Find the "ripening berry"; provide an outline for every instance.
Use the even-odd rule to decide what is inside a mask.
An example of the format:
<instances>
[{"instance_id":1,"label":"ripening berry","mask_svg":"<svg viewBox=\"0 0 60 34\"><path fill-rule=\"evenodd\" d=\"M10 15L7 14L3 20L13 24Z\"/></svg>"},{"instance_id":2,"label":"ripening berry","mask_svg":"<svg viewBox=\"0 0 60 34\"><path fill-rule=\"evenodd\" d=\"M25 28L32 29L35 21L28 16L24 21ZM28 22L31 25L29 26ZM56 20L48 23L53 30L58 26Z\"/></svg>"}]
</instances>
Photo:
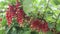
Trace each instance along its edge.
<instances>
[{"instance_id":1,"label":"ripening berry","mask_svg":"<svg viewBox=\"0 0 60 34\"><path fill-rule=\"evenodd\" d=\"M38 19L36 19L31 22L31 26L29 27L34 28L36 29L39 28L40 22L40 20Z\"/></svg>"},{"instance_id":2,"label":"ripening berry","mask_svg":"<svg viewBox=\"0 0 60 34\"><path fill-rule=\"evenodd\" d=\"M16 1L16 6L15 4L16 8L17 10L21 5L19 1L17 0Z\"/></svg>"},{"instance_id":3,"label":"ripening berry","mask_svg":"<svg viewBox=\"0 0 60 34\"><path fill-rule=\"evenodd\" d=\"M24 23L23 22L23 14L21 10L19 8L17 11L17 22L20 24Z\"/></svg>"},{"instance_id":4,"label":"ripening berry","mask_svg":"<svg viewBox=\"0 0 60 34\"><path fill-rule=\"evenodd\" d=\"M24 13L23 8L20 7L21 5L19 1L17 0L16 0L16 4L14 6L11 4L7 5L9 6L6 12L6 17L9 27L11 24L13 19L11 18L16 18L18 23L21 24L22 24L26 14Z\"/></svg>"},{"instance_id":5,"label":"ripening berry","mask_svg":"<svg viewBox=\"0 0 60 34\"><path fill-rule=\"evenodd\" d=\"M42 23L42 30L43 32L47 32L48 30L48 23L46 21L43 25Z\"/></svg>"},{"instance_id":6,"label":"ripening berry","mask_svg":"<svg viewBox=\"0 0 60 34\"><path fill-rule=\"evenodd\" d=\"M2 18L0 18L0 21L2 21Z\"/></svg>"},{"instance_id":7,"label":"ripening berry","mask_svg":"<svg viewBox=\"0 0 60 34\"><path fill-rule=\"evenodd\" d=\"M8 6L10 7L8 7L10 12L14 12L14 6L10 4Z\"/></svg>"},{"instance_id":8,"label":"ripening berry","mask_svg":"<svg viewBox=\"0 0 60 34\"><path fill-rule=\"evenodd\" d=\"M33 29L34 27L37 31L38 29L38 33L41 29L43 32L47 32L48 30L48 23L47 22L43 20L43 21L39 19L34 19L36 20L32 20L30 27Z\"/></svg>"},{"instance_id":9,"label":"ripening berry","mask_svg":"<svg viewBox=\"0 0 60 34\"><path fill-rule=\"evenodd\" d=\"M10 24L11 26L12 20L12 19L15 13L11 11L14 11L9 7L6 11L6 18L9 26Z\"/></svg>"}]
</instances>

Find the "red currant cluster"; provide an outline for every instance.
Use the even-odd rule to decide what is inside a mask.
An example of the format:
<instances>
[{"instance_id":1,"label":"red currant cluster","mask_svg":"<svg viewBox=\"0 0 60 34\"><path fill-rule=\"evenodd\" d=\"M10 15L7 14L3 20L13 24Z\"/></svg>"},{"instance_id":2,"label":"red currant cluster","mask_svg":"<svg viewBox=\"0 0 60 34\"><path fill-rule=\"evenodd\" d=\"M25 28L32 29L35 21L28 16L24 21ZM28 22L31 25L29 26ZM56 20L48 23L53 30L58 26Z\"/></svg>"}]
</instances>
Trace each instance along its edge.
<instances>
[{"instance_id":1,"label":"red currant cluster","mask_svg":"<svg viewBox=\"0 0 60 34\"><path fill-rule=\"evenodd\" d=\"M21 6L20 2L17 1L19 0L17 0L16 4L14 6L9 4L9 6L6 12L6 16L9 27L12 22L12 18L16 16L16 17L18 24L23 24L24 17L26 20L27 18L27 22L30 21L30 23L29 23L31 28L33 29L37 29L38 31L43 30L41 31L46 32L48 29L48 24L45 20L39 19L35 19L31 20L31 18L24 13L23 8L19 7Z\"/></svg>"},{"instance_id":2,"label":"red currant cluster","mask_svg":"<svg viewBox=\"0 0 60 34\"><path fill-rule=\"evenodd\" d=\"M9 6L6 12L6 16L8 24L9 26L12 22L12 18L16 16L17 18L17 22L20 24L22 24L24 15L25 14L23 10L24 9L20 7L21 5L19 1L17 0L15 1L17 1L15 5L14 6L10 4L9 5Z\"/></svg>"},{"instance_id":3,"label":"red currant cluster","mask_svg":"<svg viewBox=\"0 0 60 34\"><path fill-rule=\"evenodd\" d=\"M38 19L34 19L31 23L31 26L29 26L33 29L35 29L39 31L42 30L43 32L47 32L48 30L48 23L46 21Z\"/></svg>"}]
</instances>

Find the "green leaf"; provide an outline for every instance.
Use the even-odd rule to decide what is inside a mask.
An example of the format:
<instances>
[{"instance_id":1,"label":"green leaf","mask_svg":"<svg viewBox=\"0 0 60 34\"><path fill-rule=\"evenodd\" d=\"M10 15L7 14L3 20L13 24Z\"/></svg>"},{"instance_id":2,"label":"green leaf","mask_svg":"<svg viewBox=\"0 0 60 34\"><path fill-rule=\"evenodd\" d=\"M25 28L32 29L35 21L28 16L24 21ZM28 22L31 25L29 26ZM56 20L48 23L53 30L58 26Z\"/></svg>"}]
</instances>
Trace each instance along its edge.
<instances>
[{"instance_id":1,"label":"green leaf","mask_svg":"<svg viewBox=\"0 0 60 34\"><path fill-rule=\"evenodd\" d=\"M54 24L55 23L48 23L48 27L51 29L55 27Z\"/></svg>"},{"instance_id":2,"label":"green leaf","mask_svg":"<svg viewBox=\"0 0 60 34\"><path fill-rule=\"evenodd\" d=\"M59 31L60 31L60 23L56 24L56 30Z\"/></svg>"},{"instance_id":3,"label":"green leaf","mask_svg":"<svg viewBox=\"0 0 60 34\"><path fill-rule=\"evenodd\" d=\"M32 0L24 0L23 3L23 8L26 14L29 15L28 13L32 11L33 10L32 7Z\"/></svg>"},{"instance_id":4,"label":"green leaf","mask_svg":"<svg viewBox=\"0 0 60 34\"><path fill-rule=\"evenodd\" d=\"M5 34L5 30L0 30L0 34Z\"/></svg>"},{"instance_id":5,"label":"green leaf","mask_svg":"<svg viewBox=\"0 0 60 34\"><path fill-rule=\"evenodd\" d=\"M2 26L5 26L7 22L5 17L4 19L3 17L2 22Z\"/></svg>"},{"instance_id":6,"label":"green leaf","mask_svg":"<svg viewBox=\"0 0 60 34\"><path fill-rule=\"evenodd\" d=\"M45 19L47 20L45 21L49 21L47 22L51 23L56 21L51 17L53 16L49 16L47 15Z\"/></svg>"},{"instance_id":7,"label":"green leaf","mask_svg":"<svg viewBox=\"0 0 60 34\"><path fill-rule=\"evenodd\" d=\"M48 30L47 34L53 34L53 32L49 31Z\"/></svg>"},{"instance_id":8,"label":"green leaf","mask_svg":"<svg viewBox=\"0 0 60 34\"><path fill-rule=\"evenodd\" d=\"M53 1L56 5L60 5L60 0L53 0Z\"/></svg>"},{"instance_id":9,"label":"green leaf","mask_svg":"<svg viewBox=\"0 0 60 34\"><path fill-rule=\"evenodd\" d=\"M31 31L31 34L39 34L39 33L35 31Z\"/></svg>"}]
</instances>

